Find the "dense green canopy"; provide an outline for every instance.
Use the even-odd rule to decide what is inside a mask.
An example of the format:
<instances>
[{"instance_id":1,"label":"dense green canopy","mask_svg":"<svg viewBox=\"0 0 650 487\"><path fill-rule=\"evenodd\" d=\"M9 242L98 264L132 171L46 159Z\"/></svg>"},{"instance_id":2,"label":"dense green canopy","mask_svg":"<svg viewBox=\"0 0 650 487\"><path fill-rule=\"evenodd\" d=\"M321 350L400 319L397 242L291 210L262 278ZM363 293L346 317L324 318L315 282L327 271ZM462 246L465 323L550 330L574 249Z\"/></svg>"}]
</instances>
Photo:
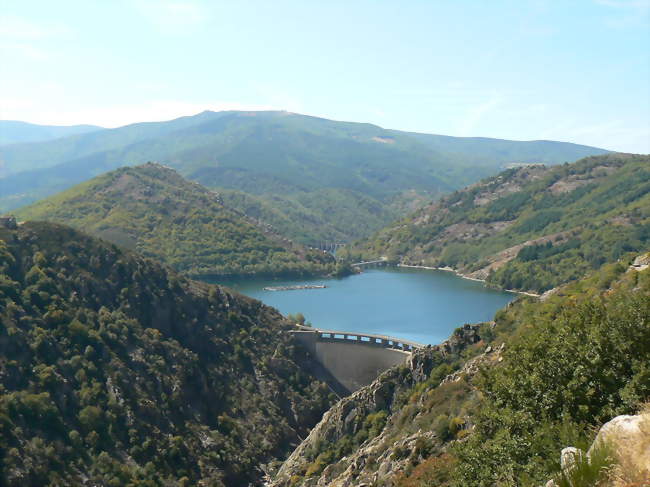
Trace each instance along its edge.
<instances>
[{"instance_id":1,"label":"dense green canopy","mask_svg":"<svg viewBox=\"0 0 650 487\"><path fill-rule=\"evenodd\" d=\"M157 258L178 270L194 275L301 275L324 274L334 272L334 260L330 255L295 244L279 236L269 227L263 225L224 205L219 194L184 179L171 169L152 163L130 168L123 168L101 176L16 212L19 218L25 220L43 220L64 223L130 249L136 249L144 255Z\"/></svg>"},{"instance_id":2,"label":"dense green canopy","mask_svg":"<svg viewBox=\"0 0 650 487\"><path fill-rule=\"evenodd\" d=\"M447 266L505 288L542 292L573 279L578 279L607 262L611 262L630 251L643 251L650 243L650 156L612 154L586 158L575 163L552 167L532 166L512 169L452 194L385 229L350 250L351 258L387 256L402 263L432 266Z\"/></svg>"},{"instance_id":3,"label":"dense green canopy","mask_svg":"<svg viewBox=\"0 0 650 487\"><path fill-rule=\"evenodd\" d=\"M262 477L261 464L282 457L314 424L331 403L328 389L297 365L305 359L283 331L289 326L275 310L219 287L192 281L158 264L63 226L46 223L27 223L14 230L0 229L0 466L1 486L58 485L245 485Z\"/></svg>"}]
</instances>

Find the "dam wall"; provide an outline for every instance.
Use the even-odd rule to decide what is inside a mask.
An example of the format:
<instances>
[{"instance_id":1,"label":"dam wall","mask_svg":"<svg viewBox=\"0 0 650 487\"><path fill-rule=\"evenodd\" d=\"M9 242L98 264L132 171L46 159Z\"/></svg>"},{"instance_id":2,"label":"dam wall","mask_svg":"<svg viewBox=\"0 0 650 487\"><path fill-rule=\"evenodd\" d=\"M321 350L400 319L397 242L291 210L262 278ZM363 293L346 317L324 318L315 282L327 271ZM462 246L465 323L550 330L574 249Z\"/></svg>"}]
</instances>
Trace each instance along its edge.
<instances>
[{"instance_id":1,"label":"dam wall","mask_svg":"<svg viewBox=\"0 0 650 487\"><path fill-rule=\"evenodd\" d=\"M351 393L371 383L384 371L391 367L404 363L410 356L413 349L422 346L415 343L378 335L367 335L345 332L310 329L303 329L290 332L303 344L312 355L331 375L336 381Z\"/></svg>"}]
</instances>

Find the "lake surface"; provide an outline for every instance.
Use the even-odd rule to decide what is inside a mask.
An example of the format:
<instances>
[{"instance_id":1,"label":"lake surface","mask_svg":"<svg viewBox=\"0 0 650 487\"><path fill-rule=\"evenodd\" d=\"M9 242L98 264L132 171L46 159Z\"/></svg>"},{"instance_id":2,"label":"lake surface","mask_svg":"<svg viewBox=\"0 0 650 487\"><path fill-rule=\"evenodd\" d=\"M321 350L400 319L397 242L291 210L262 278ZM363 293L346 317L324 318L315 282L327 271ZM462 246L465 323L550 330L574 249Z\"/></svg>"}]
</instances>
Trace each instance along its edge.
<instances>
[{"instance_id":1,"label":"lake surface","mask_svg":"<svg viewBox=\"0 0 650 487\"><path fill-rule=\"evenodd\" d=\"M446 340L454 329L464 324L491 320L495 312L515 298L516 294L487 288L482 283L460 278L450 272L429 270L397 268L370 269L360 274L340 279L317 278L300 280L282 279L242 279L217 281L280 310L284 314L300 312L317 328L388 335L425 344L436 344ZM264 291L265 286L285 286L302 284L324 284L328 288L318 289L279 291Z\"/></svg>"}]
</instances>

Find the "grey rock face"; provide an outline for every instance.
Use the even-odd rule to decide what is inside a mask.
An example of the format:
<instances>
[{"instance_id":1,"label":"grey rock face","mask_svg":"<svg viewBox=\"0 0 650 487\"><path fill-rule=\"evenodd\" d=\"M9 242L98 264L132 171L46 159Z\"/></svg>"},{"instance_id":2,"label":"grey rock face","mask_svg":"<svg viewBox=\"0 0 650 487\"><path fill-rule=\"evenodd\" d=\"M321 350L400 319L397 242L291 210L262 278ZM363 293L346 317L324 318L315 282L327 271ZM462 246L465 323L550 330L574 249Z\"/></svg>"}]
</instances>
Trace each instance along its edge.
<instances>
[{"instance_id":1,"label":"grey rock face","mask_svg":"<svg viewBox=\"0 0 650 487\"><path fill-rule=\"evenodd\" d=\"M455 331L450 339L439 345L416 350L404 365L388 369L371 384L342 399L327 412L318 424L282 465L272 481L267 484L272 487L285 487L291 484L292 476L302 477L321 445L334 444L346 435L351 437L361 430L368 415L382 411L387 413L389 423L392 415L401 409L396 406L396 399L417 384L424 382L430 377L431 371L449 355L455 355L468 346L480 341L478 325L465 325ZM356 451L326 466L320 474L303 480L301 485L318 487L357 486L366 484L390 487L394 485L396 475L412 460L422 460L422 446L439 448L442 442L433 431L418 431L395 436L395 430L384 429L380 434L365 441ZM468 361L467 366L453 376L475 372L483 360L495 362L502 351L502 347Z\"/></svg>"}]
</instances>

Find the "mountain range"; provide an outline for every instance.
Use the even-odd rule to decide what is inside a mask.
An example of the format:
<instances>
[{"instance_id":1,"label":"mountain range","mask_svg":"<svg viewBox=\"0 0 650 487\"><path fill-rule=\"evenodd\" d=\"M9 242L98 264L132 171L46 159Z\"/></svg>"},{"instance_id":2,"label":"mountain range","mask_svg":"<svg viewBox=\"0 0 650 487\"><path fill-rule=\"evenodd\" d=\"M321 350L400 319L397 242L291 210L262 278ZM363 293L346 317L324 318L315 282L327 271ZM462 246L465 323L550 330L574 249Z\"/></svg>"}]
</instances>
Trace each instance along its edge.
<instances>
[{"instance_id":1,"label":"mountain range","mask_svg":"<svg viewBox=\"0 0 650 487\"><path fill-rule=\"evenodd\" d=\"M40 143L7 145L14 157L50 148L53 165L37 156L30 171L21 172L15 157L2 184L53 174L106 172L16 212L26 222L0 221L0 485L39 485L269 485L275 487L373 485L400 487L455 487L501 485L581 485L559 466L560 451L569 444L587 450L599 426L617 415L641 412L650 399L650 156L608 153L557 165L557 150L592 150L548 143L439 139L439 143L468 145L466 157L443 159L429 137L352 124L342 136L340 123L282 113L208 113L180 120L182 137L163 122L138 128L153 137L121 148L109 129ZM422 348L350 396L338 398L326 383L327 373L289 332L296 328L275 310L223 287L192 280L188 275L273 273L279 269L296 274L332 272L332 258L279 236L276 226L307 239L340 229L340 237L365 236L391 215L407 214L402 219L336 253L341 260L384 256L389 263L446 268L497 286L545 293L542 297L522 296L496 314L492 322L461 325L443 345ZM640 485L650 471L629 463L636 456L618 448L611 453L578 457L580 474L586 472L603 485ZM134 147L178 156L170 165L118 163L125 154L138 154ZM510 167L454 192L454 186L504 167ZM449 191L447 195L409 213L410 206ZM66 162L69 153L91 151L76 161ZM202 146L217 133L221 142Z\"/></svg>"},{"instance_id":2,"label":"mountain range","mask_svg":"<svg viewBox=\"0 0 650 487\"><path fill-rule=\"evenodd\" d=\"M223 193L223 200L254 217L264 219L288 237L304 243L353 239L369 235L420 204L497 172L509 164L526 163L563 163L588 155L606 153L603 149L560 142L544 141L522 142L481 138L461 138L387 130L371 124L343 122L285 112L205 112L165 122L142 123L36 143L9 145L1 148L0 208L6 211L27 204L118 167L156 161L174 168L183 176L209 187L229 191Z\"/></svg>"}]
</instances>

